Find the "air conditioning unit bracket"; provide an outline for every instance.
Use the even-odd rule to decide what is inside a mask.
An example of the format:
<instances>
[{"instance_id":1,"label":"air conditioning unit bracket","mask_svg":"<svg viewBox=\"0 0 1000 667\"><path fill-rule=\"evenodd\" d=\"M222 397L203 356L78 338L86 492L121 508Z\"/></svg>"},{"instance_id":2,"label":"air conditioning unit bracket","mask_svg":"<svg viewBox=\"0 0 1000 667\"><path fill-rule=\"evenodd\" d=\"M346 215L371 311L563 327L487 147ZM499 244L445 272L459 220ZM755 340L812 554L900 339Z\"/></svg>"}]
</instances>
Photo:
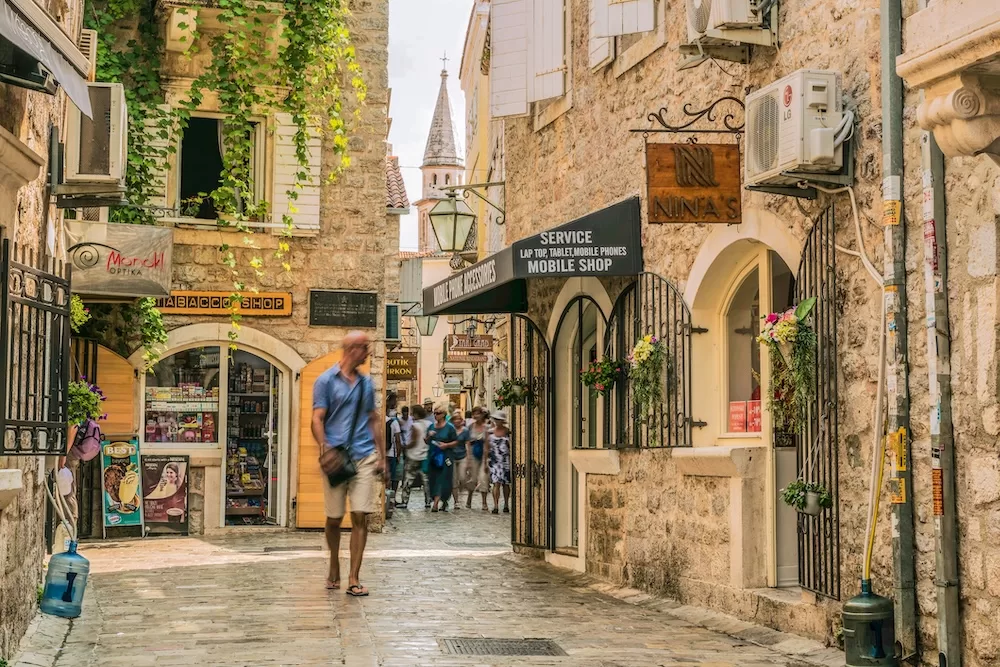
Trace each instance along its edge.
<instances>
[{"instance_id":1,"label":"air conditioning unit bracket","mask_svg":"<svg viewBox=\"0 0 1000 667\"><path fill-rule=\"evenodd\" d=\"M710 59L720 60L745 64L750 61L750 47L746 45L722 44L684 44L679 47L680 53L685 57L681 59L678 69L683 70L695 67Z\"/></svg>"},{"instance_id":2,"label":"air conditioning unit bracket","mask_svg":"<svg viewBox=\"0 0 1000 667\"><path fill-rule=\"evenodd\" d=\"M746 185L745 189L756 192L814 200L818 197L818 190L814 187L809 187L809 184L819 185L829 189L854 185L854 139L852 136L843 143L843 166L839 171L831 173L793 172L782 172L782 175L792 178L799 178L805 187L773 185Z\"/></svg>"},{"instance_id":3,"label":"air conditioning unit bracket","mask_svg":"<svg viewBox=\"0 0 1000 667\"><path fill-rule=\"evenodd\" d=\"M722 60L730 62L745 63L749 62L749 46L754 45L775 48L779 45L778 36L778 0L772 0L768 3L762 3L762 10L766 12L760 27L742 28L709 28L696 38L689 32L689 43L680 45L679 50L685 57L681 59L680 69L688 69L711 59Z\"/></svg>"}]
</instances>

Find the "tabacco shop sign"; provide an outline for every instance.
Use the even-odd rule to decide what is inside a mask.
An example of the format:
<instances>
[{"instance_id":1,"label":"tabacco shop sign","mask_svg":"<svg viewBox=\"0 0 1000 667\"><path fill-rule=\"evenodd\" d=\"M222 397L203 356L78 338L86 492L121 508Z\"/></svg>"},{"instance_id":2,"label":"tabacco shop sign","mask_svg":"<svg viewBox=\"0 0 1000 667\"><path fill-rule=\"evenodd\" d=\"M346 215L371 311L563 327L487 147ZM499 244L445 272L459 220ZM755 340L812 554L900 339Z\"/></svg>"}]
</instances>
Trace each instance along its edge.
<instances>
[{"instance_id":1,"label":"tabacco shop sign","mask_svg":"<svg viewBox=\"0 0 1000 667\"><path fill-rule=\"evenodd\" d=\"M73 291L84 294L115 296L163 296L170 293L172 254L172 229L124 224L68 221L66 233L68 254L73 267Z\"/></svg>"}]
</instances>

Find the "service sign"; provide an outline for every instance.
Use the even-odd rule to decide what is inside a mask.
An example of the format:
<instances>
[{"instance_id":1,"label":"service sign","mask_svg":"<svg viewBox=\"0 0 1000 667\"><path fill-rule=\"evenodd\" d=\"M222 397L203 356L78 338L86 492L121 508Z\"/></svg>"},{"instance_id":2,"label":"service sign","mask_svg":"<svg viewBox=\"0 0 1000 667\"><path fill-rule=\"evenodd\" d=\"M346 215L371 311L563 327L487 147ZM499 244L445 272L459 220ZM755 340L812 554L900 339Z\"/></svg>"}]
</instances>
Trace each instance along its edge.
<instances>
[{"instance_id":1,"label":"service sign","mask_svg":"<svg viewBox=\"0 0 1000 667\"><path fill-rule=\"evenodd\" d=\"M606 208L569 223L513 243L515 276L524 278L539 277L608 276L636 275L642 272L639 199L633 198Z\"/></svg>"},{"instance_id":2,"label":"service sign","mask_svg":"<svg viewBox=\"0 0 1000 667\"><path fill-rule=\"evenodd\" d=\"M138 526L142 524L142 515L141 480L140 475L138 437L123 441L103 442L101 449L103 512L105 527Z\"/></svg>"},{"instance_id":3,"label":"service sign","mask_svg":"<svg viewBox=\"0 0 1000 667\"><path fill-rule=\"evenodd\" d=\"M740 224L742 217L741 206L742 196L739 148L736 144L650 144L646 148L648 215L649 223L713 223Z\"/></svg>"},{"instance_id":4,"label":"service sign","mask_svg":"<svg viewBox=\"0 0 1000 667\"><path fill-rule=\"evenodd\" d=\"M145 225L67 221L66 238L67 251L73 268L73 292L91 295L137 297L158 297L170 294L173 239L172 229Z\"/></svg>"},{"instance_id":5,"label":"service sign","mask_svg":"<svg viewBox=\"0 0 1000 667\"><path fill-rule=\"evenodd\" d=\"M403 352L391 351L387 353L386 370L386 379L390 381L400 381L415 380L417 377L417 352Z\"/></svg>"}]
</instances>

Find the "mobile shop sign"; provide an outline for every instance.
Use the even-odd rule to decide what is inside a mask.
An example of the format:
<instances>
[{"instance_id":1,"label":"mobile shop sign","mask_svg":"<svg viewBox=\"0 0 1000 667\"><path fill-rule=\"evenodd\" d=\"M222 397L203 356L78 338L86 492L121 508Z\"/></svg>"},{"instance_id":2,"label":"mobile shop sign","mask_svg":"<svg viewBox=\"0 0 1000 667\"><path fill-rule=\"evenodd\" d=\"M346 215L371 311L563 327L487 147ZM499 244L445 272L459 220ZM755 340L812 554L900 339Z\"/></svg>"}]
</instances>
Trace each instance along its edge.
<instances>
[{"instance_id":1,"label":"mobile shop sign","mask_svg":"<svg viewBox=\"0 0 1000 667\"><path fill-rule=\"evenodd\" d=\"M102 494L104 521L104 527L138 526L142 525L142 506L140 476L138 437L133 437L127 441L103 442L101 449L102 479Z\"/></svg>"},{"instance_id":2,"label":"mobile shop sign","mask_svg":"<svg viewBox=\"0 0 1000 667\"><path fill-rule=\"evenodd\" d=\"M187 480L189 465L189 456L147 455L142 456L142 477L143 503L145 524L151 528L151 532L188 534L188 487Z\"/></svg>"},{"instance_id":3,"label":"mobile shop sign","mask_svg":"<svg viewBox=\"0 0 1000 667\"><path fill-rule=\"evenodd\" d=\"M642 272L639 199L633 198L603 209L572 222L513 243L514 273L517 278L542 277L605 276L637 275Z\"/></svg>"},{"instance_id":4,"label":"mobile shop sign","mask_svg":"<svg viewBox=\"0 0 1000 667\"><path fill-rule=\"evenodd\" d=\"M158 297L170 294L173 239L172 229L141 225L68 221L66 230L67 252L73 267L73 290L84 294L118 296L147 296Z\"/></svg>"}]
</instances>

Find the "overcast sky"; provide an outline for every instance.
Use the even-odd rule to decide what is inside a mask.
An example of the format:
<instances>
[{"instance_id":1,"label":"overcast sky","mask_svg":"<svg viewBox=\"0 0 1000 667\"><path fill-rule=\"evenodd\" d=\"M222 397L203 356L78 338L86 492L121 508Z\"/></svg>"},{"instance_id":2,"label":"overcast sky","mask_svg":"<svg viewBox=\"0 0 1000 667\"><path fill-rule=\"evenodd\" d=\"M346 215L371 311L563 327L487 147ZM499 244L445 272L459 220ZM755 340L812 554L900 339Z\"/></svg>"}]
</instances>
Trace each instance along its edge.
<instances>
[{"instance_id":1,"label":"overcast sky","mask_svg":"<svg viewBox=\"0 0 1000 667\"><path fill-rule=\"evenodd\" d=\"M389 80L392 96L389 112L392 122L390 138L394 153L399 159L411 204L421 198L421 176L419 170L440 84L441 57L448 52L449 92L458 141L464 144L464 99L458 79L458 69L468 20L474 0L390 0L389 41ZM401 249L417 249L416 208L411 205L411 214L401 218ZM464 145L459 145L459 154L464 157Z\"/></svg>"}]
</instances>

